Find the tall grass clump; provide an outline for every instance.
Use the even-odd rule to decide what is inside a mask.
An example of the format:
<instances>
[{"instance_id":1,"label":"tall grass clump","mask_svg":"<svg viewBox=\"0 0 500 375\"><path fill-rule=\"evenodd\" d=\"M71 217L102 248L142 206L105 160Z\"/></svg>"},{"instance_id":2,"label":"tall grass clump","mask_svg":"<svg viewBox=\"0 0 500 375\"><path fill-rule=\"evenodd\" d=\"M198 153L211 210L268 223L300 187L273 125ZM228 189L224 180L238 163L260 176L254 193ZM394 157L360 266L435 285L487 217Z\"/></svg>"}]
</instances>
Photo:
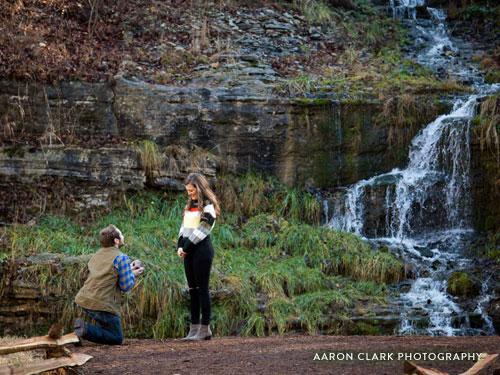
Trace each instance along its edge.
<instances>
[{"instance_id":1,"label":"tall grass clump","mask_svg":"<svg viewBox=\"0 0 500 375\"><path fill-rule=\"evenodd\" d=\"M144 140L140 142L136 148L139 154L140 158L140 162L141 166L145 173L146 177L151 178L154 174L158 172L161 166L162 161L162 157L159 151L157 144L152 141L148 140Z\"/></svg>"},{"instance_id":2,"label":"tall grass clump","mask_svg":"<svg viewBox=\"0 0 500 375\"><path fill-rule=\"evenodd\" d=\"M500 160L500 142L499 138L500 128L500 95L488 96L481 104L479 114L474 120L475 125L474 130L475 135L479 140L481 151L490 150L496 155L497 161Z\"/></svg>"},{"instance_id":3,"label":"tall grass clump","mask_svg":"<svg viewBox=\"0 0 500 375\"><path fill-rule=\"evenodd\" d=\"M279 186L274 189L272 196L272 200L270 204L270 211L281 217L288 219L301 221L313 224L319 224L321 216L321 205L317 198L313 195L307 192L301 191L296 188L292 188L285 186Z\"/></svg>"},{"instance_id":4,"label":"tall grass clump","mask_svg":"<svg viewBox=\"0 0 500 375\"><path fill-rule=\"evenodd\" d=\"M273 89L279 94L285 94L292 97L305 97L305 95L316 91L321 87L319 78L308 74L303 74L296 77L290 78L283 81Z\"/></svg>"},{"instance_id":5,"label":"tall grass clump","mask_svg":"<svg viewBox=\"0 0 500 375\"><path fill-rule=\"evenodd\" d=\"M309 23L314 24L327 24L331 23L334 19L334 14L332 9L328 5L325 1L321 0L294 0L293 4L304 16Z\"/></svg>"}]
</instances>

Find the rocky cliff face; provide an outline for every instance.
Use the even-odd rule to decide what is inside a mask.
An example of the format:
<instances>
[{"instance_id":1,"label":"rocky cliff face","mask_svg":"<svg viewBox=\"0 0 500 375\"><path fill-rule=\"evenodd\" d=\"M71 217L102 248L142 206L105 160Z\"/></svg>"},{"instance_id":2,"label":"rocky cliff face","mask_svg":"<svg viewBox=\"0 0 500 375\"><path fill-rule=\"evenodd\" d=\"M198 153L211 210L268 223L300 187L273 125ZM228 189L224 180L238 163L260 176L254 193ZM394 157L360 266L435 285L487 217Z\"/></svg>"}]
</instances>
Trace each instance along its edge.
<instances>
[{"instance_id":1,"label":"rocky cliff face","mask_svg":"<svg viewBox=\"0 0 500 375\"><path fill-rule=\"evenodd\" d=\"M500 190L499 181L500 169L496 153L488 150L481 152L479 144L473 142L473 146L471 154L472 158L472 188L474 211L474 226L479 229L484 230L498 230L499 226L498 218L500 217L500 208L497 203L500 196Z\"/></svg>"},{"instance_id":2,"label":"rocky cliff face","mask_svg":"<svg viewBox=\"0 0 500 375\"><path fill-rule=\"evenodd\" d=\"M44 334L47 328L56 320L64 320L64 314L73 314L75 307L73 302L74 294L86 278L86 264L90 257L86 255L82 256L66 257L59 255L47 253L15 260L11 262L0 262L0 333L7 334L24 333L34 329L38 332Z\"/></svg>"},{"instance_id":3,"label":"rocky cliff face","mask_svg":"<svg viewBox=\"0 0 500 375\"><path fill-rule=\"evenodd\" d=\"M4 220L11 220L15 204L36 199L37 195L46 196L52 185L63 184L82 208L89 203L104 204L113 192L143 188L149 181L159 187L182 188L178 182L190 171L197 169L213 177L217 168L224 167L233 172L256 171L274 175L291 185L327 188L345 185L404 164L409 140L407 130L395 127L381 119L381 104L374 102L340 102L328 99L287 99L278 97L259 79L237 87L165 86L118 78L113 84L63 83L56 86L37 85L4 81L0 82L0 111L4 115L0 161L1 187L4 198L1 210ZM146 139L157 143L161 166L153 179L147 180L137 142ZM182 149L182 153L168 153L175 147ZM195 155L200 148L206 151L206 156ZM95 195L98 190L101 194L98 200L86 197ZM391 141L394 137L406 140L395 144ZM29 192L21 193L29 185Z\"/></svg>"}]
</instances>

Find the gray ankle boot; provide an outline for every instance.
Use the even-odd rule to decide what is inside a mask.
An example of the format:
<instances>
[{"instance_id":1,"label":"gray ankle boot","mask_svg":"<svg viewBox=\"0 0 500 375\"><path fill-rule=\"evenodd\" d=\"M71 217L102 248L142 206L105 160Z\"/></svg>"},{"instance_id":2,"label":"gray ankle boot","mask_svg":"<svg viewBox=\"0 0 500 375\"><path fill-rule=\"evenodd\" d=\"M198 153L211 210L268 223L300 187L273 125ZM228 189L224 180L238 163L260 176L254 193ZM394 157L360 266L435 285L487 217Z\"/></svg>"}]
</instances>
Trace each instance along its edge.
<instances>
[{"instance_id":1,"label":"gray ankle boot","mask_svg":"<svg viewBox=\"0 0 500 375\"><path fill-rule=\"evenodd\" d=\"M187 336L181 339L181 340L186 341L194 340L199 330L201 325L199 324L191 324L190 326L190 330Z\"/></svg>"},{"instance_id":2,"label":"gray ankle boot","mask_svg":"<svg viewBox=\"0 0 500 375\"><path fill-rule=\"evenodd\" d=\"M210 340L212 336L212 333L209 325L200 325L200 328L197 333L193 340L199 341L200 340Z\"/></svg>"}]
</instances>

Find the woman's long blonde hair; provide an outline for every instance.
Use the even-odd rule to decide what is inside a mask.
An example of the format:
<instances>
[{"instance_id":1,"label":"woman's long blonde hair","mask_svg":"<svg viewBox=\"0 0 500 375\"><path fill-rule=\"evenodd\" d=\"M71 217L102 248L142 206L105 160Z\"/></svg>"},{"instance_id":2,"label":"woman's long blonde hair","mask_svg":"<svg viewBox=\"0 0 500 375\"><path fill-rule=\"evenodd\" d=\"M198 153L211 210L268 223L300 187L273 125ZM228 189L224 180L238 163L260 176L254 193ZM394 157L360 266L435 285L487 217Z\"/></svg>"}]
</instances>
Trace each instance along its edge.
<instances>
[{"instance_id":1,"label":"woman's long blonde hair","mask_svg":"<svg viewBox=\"0 0 500 375\"><path fill-rule=\"evenodd\" d=\"M198 173L190 173L186 178L184 182L185 186L189 184L193 185L196 189L198 198L198 206L202 211L205 199L207 199L213 204L217 216L221 215L220 214L220 207L219 202L215 194L211 188L208 181L202 174ZM190 208L191 200L190 196L186 205L186 209Z\"/></svg>"}]
</instances>

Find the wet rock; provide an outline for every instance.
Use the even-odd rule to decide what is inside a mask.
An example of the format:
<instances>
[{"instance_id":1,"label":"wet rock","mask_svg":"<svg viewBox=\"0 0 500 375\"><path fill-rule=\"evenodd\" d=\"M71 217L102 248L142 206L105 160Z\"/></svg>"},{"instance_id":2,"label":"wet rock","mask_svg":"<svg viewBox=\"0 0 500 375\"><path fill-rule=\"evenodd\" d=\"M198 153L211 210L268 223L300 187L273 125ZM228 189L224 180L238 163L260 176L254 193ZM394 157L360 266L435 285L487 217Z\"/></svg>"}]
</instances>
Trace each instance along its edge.
<instances>
[{"instance_id":1,"label":"wet rock","mask_svg":"<svg viewBox=\"0 0 500 375\"><path fill-rule=\"evenodd\" d=\"M438 67L436 71L436 73L440 79L446 79L450 76L449 75L447 71L444 67Z\"/></svg>"},{"instance_id":2,"label":"wet rock","mask_svg":"<svg viewBox=\"0 0 500 375\"><path fill-rule=\"evenodd\" d=\"M465 327L467 324L467 319L466 315L462 314L458 315L453 315L451 319L451 324L452 328L459 329Z\"/></svg>"},{"instance_id":3,"label":"wet rock","mask_svg":"<svg viewBox=\"0 0 500 375\"><path fill-rule=\"evenodd\" d=\"M415 7L416 13L416 17L419 19L429 19L430 17L430 15L427 9L427 6L417 6Z\"/></svg>"},{"instance_id":4,"label":"wet rock","mask_svg":"<svg viewBox=\"0 0 500 375\"><path fill-rule=\"evenodd\" d=\"M500 298L494 298L489 304L489 306L487 310L487 314L491 317L493 326L498 335L499 332L500 334Z\"/></svg>"},{"instance_id":5,"label":"wet rock","mask_svg":"<svg viewBox=\"0 0 500 375\"><path fill-rule=\"evenodd\" d=\"M471 313L473 314L469 314L469 319L470 327L476 329L480 329L483 327L484 323L483 316L482 318L481 314L475 313Z\"/></svg>"},{"instance_id":6,"label":"wet rock","mask_svg":"<svg viewBox=\"0 0 500 375\"><path fill-rule=\"evenodd\" d=\"M431 258L435 255L434 254L431 249L430 249L427 247L415 246L415 249L419 252L422 257Z\"/></svg>"},{"instance_id":7,"label":"wet rock","mask_svg":"<svg viewBox=\"0 0 500 375\"><path fill-rule=\"evenodd\" d=\"M435 270L439 269L442 265L442 263L438 260L436 260L432 262L432 269Z\"/></svg>"},{"instance_id":8,"label":"wet rock","mask_svg":"<svg viewBox=\"0 0 500 375\"><path fill-rule=\"evenodd\" d=\"M417 273L416 269L414 265L409 263L405 263L404 266L404 274L406 279L414 279L417 277Z\"/></svg>"},{"instance_id":9,"label":"wet rock","mask_svg":"<svg viewBox=\"0 0 500 375\"><path fill-rule=\"evenodd\" d=\"M420 271L420 275L418 276L425 278L429 277L430 275L431 274L429 269L424 269Z\"/></svg>"},{"instance_id":10,"label":"wet rock","mask_svg":"<svg viewBox=\"0 0 500 375\"><path fill-rule=\"evenodd\" d=\"M411 282L405 281L407 282L402 282L398 284L398 292L401 293L406 293L410 291L412 284Z\"/></svg>"},{"instance_id":11,"label":"wet rock","mask_svg":"<svg viewBox=\"0 0 500 375\"><path fill-rule=\"evenodd\" d=\"M385 305L379 304L375 304L369 301L361 301L348 312L351 321L353 324L347 327L347 334L390 335L395 334L398 330L400 323L400 315L397 306L389 304Z\"/></svg>"}]
</instances>

